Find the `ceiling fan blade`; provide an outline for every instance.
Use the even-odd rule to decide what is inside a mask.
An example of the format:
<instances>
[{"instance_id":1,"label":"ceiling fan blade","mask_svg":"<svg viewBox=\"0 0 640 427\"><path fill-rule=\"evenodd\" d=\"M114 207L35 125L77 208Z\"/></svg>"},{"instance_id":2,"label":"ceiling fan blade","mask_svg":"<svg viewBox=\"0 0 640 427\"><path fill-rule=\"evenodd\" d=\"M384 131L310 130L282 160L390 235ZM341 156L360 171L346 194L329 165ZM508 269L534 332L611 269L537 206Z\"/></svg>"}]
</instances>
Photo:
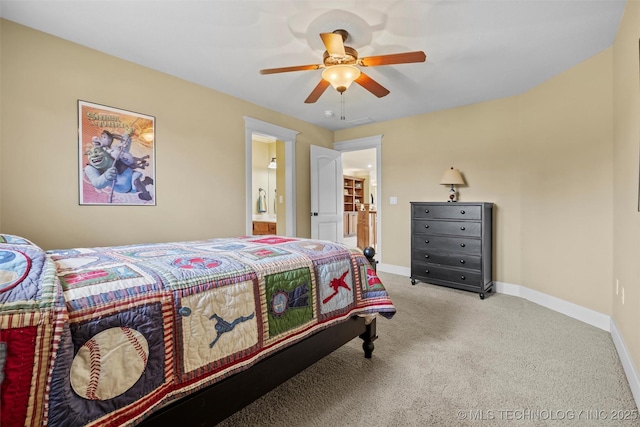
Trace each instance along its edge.
<instances>
[{"instance_id":1,"label":"ceiling fan blade","mask_svg":"<svg viewBox=\"0 0 640 427\"><path fill-rule=\"evenodd\" d=\"M260 70L260 74L270 74L287 72L298 71L311 70L315 70L319 69L323 66L318 64L314 64L312 65L305 65L285 67L278 68L264 69Z\"/></svg>"},{"instance_id":2,"label":"ceiling fan blade","mask_svg":"<svg viewBox=\"0 0 640 427\"><path fill-rule=\"evenodd\" d=\"M358 59L358 64L362 66L375 66L408 63L424 62L426 59L426 54L422 51L416 51L414 52L408 52L395 54L372 56Z\"/></svg>"},{"instance_id":3,"label":"ceiling fan blade","mask_svg":"<svg viewBox=\"0 0 640 427\"><path fill-rule=\"evenodd\" d=\"M381 85L364 73L361 72L360 76L354 81L376 96L380 98L385 96L391 92L387 89Z\"/></svg>"},{"instance_id":4,"label":"ceiling fan blade","mask_svg":"<svg viewBox=\"0 0 640 427\"><path fill-rule=\"evenodd\" d=\"M330 84L327 80L321 79L317 86L316 86L304 102L307 103L315 103L324 92L330 85Z\"/></svg>"},{"instance_id":5,"label":"ceiling fan blade","mask_svg":"<svg viewBox=\"0 0 640 427\"><path fill-rule=\"evenodd\" d=\"M328 53L334 57L343 57L346 55L343 40L343 36L339 33L320 33L320 35Z\"/></svg>"}]
</instances>

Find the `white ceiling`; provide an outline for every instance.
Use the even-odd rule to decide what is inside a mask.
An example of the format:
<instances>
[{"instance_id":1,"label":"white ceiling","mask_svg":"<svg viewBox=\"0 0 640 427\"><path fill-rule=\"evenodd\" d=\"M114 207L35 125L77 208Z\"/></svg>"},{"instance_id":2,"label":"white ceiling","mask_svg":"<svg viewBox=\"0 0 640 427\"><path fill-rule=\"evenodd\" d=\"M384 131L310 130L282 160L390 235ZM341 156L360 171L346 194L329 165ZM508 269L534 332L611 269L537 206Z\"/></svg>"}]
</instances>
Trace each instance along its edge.
<instances>
[{"instance_id":1,"label":"white ceiling","mask_svg":"<svg viewBox=\"0 0 640 427\"><path fill-rule=\"evenodd\" d=\"M519 94L611 46L615 38L625 5L625 0L205 0L75 0L0 0L0 15L4 18L138 64L166 73L332 130L344 129L365 123L389 120ZM340 120L341 110L340 95L330 87L315 104L305 104L304 100L320 80L321 70L259 75L259 69L322 63L323 45L318 33L346 29L351 36L345 44L357 49L360 57L423 50L428 57L425 63L391 65L366 68L366 74L391 91L385 98L377 98L355 83L344 93L345 120ZM326 111L333 111L334 115L327 118Z\"/></svg>"}]
</instances>

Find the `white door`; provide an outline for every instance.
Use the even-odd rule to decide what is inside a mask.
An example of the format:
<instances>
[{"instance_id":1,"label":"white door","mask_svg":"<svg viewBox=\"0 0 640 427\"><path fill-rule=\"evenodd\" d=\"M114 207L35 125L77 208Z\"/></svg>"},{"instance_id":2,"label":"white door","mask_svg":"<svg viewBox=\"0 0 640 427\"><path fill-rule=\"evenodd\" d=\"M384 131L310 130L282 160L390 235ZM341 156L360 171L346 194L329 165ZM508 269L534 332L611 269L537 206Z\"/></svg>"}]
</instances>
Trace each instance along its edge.
<instances>
[{"instance_id":1,"label":"white door","mask_svg":"<svg viewBox=\"0 0 640 427\"><path fill-rule=\"evenodd\" d=\"M310 145L311 215L311 238L342 243L343 239L343 197L342 193L343 181L343 174L341 152L322 147Z\"/></svg>"}]
</instances>

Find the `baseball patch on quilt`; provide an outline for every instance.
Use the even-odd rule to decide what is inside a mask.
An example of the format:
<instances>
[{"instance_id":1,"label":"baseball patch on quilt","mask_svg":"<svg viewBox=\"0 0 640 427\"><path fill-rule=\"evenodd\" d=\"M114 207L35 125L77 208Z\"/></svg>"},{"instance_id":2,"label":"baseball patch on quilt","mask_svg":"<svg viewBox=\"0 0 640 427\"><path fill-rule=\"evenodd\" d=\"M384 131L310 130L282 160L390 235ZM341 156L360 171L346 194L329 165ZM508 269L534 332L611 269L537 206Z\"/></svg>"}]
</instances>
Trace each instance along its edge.
<instances>
[{"instance_id":1,"label":"baseball patch on quilt","mask_svg":"<svg viewBox=\"0 0 640 427\"><path fill-rule=\"evenodd\" d=\"M320 299L320 314L326 314L342 310L352 305L355 301L354 294L354 284L351 263L349 259L342 259L331 262L315 266L318 276L319 289Z\"/></svg>"},{"instance_id":2,"label":"baseball patch on quilt","mask_svg":"<svg viewBox=\"0 0 640 427\"><path fill-rule=\"evenodd\" d=\"M258 317L256 309L259 305L254 287L254 280L248 280L206 290L202 292L183 297L179 300L180 307L178 311L182 329L182 344L186 350L184 354L183 366L184 372L191 372L207 365L223 359L228 363L230 359L241 357L259 343Z\"/></svg>"},{"instance_id":3,"label":"baseball patch on quilt","mask_svg":"<svg viewBox=\"0 0 640 427\"><path fill-rule=\"evenodd\" d=\"M84 425L104 416L115 408L124 408L143 397L152 395L172 379L173 353L167 335L171 327L171 318L165 314L171 312L173 305L171 300L154 297L148 301L142 301L133 307L130 301L124 301L116 310L102 315L97 322L95 317L89 317L82 322L70 322L68 339L73 339L73 359L55 365L54 375L62 380L51 384L49 420L59 420L49 425L64 425L67 420L72 419L76 425ZM138 409L144 410L153 402L147 399ZM65 347L66 339L63 335L60 346Z\"/></svg>"},{"instance_id":4,"label":"baseball patch on quilt","mask_svg":"<svg viewBox=\"0 0 640 427\"><path fill-rule=\"evenodd\" d=\"M31 265L31 259L26 254L14 250L0 249L0 292L7 291L22 282L29 272Z\"/></svg>"},{"instance_id":5,"label":"baseball patch on quilt","mask_svg":"<svg viewBox=\"0 0 640 427\"><path fill-rule=\"evenodd\" d=\"M313 288L311 274L308 266L288 271L265 275L265 286L268 315L269 338L301 326L309 322L314 318L313 301Z\"/></svg>"},{"instance_id":6,"label":"baseball patch on quilt","mask_svg":"<svg viewBox=\"0 0 640 427\"><path fill-rule=\"evenodd\" d=\"M135 384L145 370L149 354L149 347L147 341L142 334L133 329L126 327L115 327L104 330L95 335L82 346L74 358L71 366L70 377L71 386L78 395L88 400L104 400L113 398L125 392Z\"/></svg>"}]
</instances>

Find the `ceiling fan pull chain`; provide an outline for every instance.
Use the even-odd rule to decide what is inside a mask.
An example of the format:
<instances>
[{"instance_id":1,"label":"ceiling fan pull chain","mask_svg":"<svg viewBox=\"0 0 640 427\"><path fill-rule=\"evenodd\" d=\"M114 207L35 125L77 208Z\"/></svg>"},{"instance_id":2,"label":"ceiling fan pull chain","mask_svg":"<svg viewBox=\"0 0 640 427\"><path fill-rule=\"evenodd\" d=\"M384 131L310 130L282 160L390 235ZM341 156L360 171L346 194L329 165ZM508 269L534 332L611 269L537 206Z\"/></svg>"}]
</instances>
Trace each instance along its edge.
<instances>
[{"instance_id":1,"label":"ceiling fan pull chain","mask_svg":"<svg viewBox=\"0 0 640 427\"><path fill-rule=\"evenodd\" d=\"M345 120L344 107L344 92L342 92L340 93L341 105L341 120Z\"/></svg>"}]
</instances>

